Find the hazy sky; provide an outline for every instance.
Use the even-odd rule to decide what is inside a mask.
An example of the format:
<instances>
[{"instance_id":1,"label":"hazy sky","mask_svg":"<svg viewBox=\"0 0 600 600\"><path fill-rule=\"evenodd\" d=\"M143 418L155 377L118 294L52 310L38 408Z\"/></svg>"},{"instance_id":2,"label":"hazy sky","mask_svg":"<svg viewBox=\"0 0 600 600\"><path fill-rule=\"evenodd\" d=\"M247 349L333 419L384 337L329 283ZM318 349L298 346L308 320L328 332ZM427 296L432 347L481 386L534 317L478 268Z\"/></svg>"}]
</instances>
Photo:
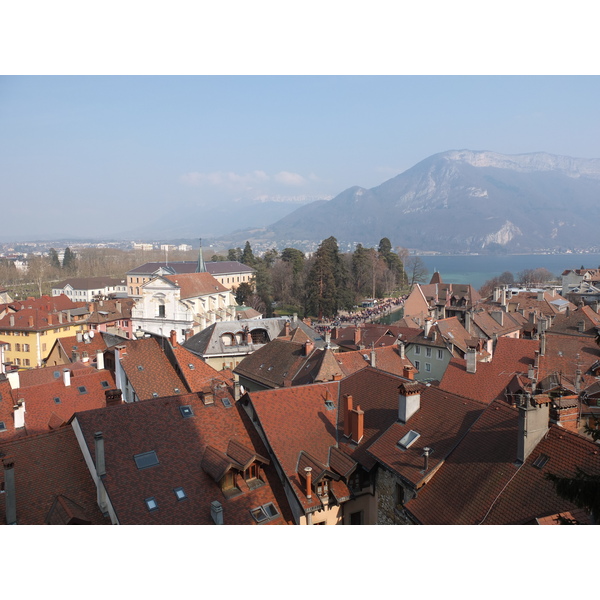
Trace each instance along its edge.
<instances>
[{"instance_id":1,"label":"hazy sky","mask_svg":"<svg viewBox=\"0 0 600 600\"><path fill-rule=\"evenodd\" d=\"M34 238L40 234L109 235L129 229L135 224L153 221L182 204L245 201L273 197L280 199L331 198L354 184L368 188L379 184L433 154L452 149L490 150L507 154L541 151L578 157L600 158L600 77L592 76L187 76L5 76L0 78L0 192L6 223L0 230L0 241L15 238Z\"/></svg>"}]
</instances>

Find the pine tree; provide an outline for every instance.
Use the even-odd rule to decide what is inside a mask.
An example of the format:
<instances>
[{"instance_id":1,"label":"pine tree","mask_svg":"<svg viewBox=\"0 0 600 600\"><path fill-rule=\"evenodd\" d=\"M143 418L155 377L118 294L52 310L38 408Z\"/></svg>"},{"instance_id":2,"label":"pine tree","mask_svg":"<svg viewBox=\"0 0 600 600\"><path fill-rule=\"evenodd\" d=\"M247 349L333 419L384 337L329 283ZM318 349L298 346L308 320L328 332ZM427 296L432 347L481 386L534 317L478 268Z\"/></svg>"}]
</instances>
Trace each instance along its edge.
<instances>
[{"instance_id":1,"label":"pine tree","mask_svg":"<svg viewBox=\"0 0 600 600\"><path fill-rule=\"evenodd\" d=\"M64 254L62 267L64 271L70 273L74 273L77 268L77 260L75 255L68 246Z\"/></svg>"},{"instance_id":2,"label":"pine tree","mask_svg":"<svg viewBox=\"0 0 600 600\"><path fill-rule=\"evenodd\" d=\"M250 243L247 240L244 248L241 259L241 263L247 266L254 267L256 264L256 259L253 253Z\"/></svg>"},{"instance_id":3,"label":"pine tree","mask_svg":"<svg viewBox=\"0 0 600 600\"><path fill-rule=\"evenodd\" d=\"M335 316L339 308L350 308L353 303L353 296L349 280L348 269L340 256L337 241L333 236L323 241L316 252L314 262L307 278L306 293L306 313L316 315L320 318Z\"/></svg>"},{"instance_id":4,"label":"pine tree","mask_svg":"<svg viewBox=\"0 0 600 600\"><path fill-rule=\"evenodd\" d=\"M49 253L49 257L50 265L56 269L60 269L61 267L57 251L53 248L50 248Z\"/></svg>"}]
</instances>

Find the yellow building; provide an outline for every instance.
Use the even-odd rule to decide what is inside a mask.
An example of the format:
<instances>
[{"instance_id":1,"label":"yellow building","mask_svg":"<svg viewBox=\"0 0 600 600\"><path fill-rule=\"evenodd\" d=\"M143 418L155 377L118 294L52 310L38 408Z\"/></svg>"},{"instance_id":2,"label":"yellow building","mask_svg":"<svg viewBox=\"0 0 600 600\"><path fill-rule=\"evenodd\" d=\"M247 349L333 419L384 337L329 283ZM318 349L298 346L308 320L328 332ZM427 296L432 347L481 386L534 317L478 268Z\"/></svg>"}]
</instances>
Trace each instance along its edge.
<instances>
[{"instance_id":1,"label":"yellow building","mask_svg":"<svg viewBox=\"0 0 600 600\"><path fill-rule=\"evenodd\" d=\"M0 342L6 344L4 352L4 366L12 365L21 368L30 368L41 366L45 358L52 348L56 339L75 335L79 331L87 331L87 325L83 311L74 304L72 309L59 310L43 299L22 303L27 307L5 315L0 321Z\"/></svg>"}]
</instances>

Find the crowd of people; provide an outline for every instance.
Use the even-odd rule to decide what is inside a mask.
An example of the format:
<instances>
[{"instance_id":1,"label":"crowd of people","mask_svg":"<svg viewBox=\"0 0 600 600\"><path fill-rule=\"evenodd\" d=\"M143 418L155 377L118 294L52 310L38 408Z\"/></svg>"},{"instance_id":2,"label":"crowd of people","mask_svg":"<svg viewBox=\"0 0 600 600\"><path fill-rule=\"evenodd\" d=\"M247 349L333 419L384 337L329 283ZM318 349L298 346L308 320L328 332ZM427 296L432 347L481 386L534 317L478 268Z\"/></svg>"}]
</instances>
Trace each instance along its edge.
<instances>
[{"instance_id":1,"label":"crowd of people","mask_svg":"<svg viewBox=\"0 0 600 600\"><path fill-rule=\"evenodd\" d=\"M312 326L322 334L330 331L332 327L355 326L374 321L402 307L407 297L407 295L395 298L388 298L378 301L372 306L368 306L352 311L340 311L336 317L330 320L324 319L318 322L313 322Z\"/></svg>"}]
</instances>

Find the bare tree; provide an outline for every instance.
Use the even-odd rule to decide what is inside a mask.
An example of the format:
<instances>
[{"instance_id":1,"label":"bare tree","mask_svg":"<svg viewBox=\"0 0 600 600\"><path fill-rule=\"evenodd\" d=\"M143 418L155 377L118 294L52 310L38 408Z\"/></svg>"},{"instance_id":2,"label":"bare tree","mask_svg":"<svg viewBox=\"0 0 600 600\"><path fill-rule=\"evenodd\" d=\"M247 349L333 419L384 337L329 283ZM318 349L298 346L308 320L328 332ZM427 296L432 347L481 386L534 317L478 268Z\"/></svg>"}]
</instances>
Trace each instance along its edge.
<instances>
[{"instance_id":1,"label":"bare tree","mask_svg":"<svg viewBox=\"0 0 600 600\"><path fill-rule=\"evenodd\" d=\"M406 275L408 279L409 288L415 287L413 286L418 283L423 283L427 280L428 270L421 258L417 256L409 256L406 260L404 264Z\"/></svg>"}]
</instances>

